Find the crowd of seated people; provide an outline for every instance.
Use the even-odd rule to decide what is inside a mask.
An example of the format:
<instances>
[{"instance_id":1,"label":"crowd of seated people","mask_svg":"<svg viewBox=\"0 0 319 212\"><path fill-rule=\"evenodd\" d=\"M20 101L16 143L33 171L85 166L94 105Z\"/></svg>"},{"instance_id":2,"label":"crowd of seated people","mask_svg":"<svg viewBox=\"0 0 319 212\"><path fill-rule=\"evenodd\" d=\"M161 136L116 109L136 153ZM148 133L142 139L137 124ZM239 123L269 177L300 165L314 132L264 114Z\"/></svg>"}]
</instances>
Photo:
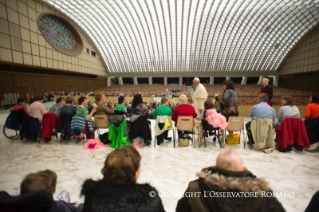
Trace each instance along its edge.
<instances>
[{"instance_id":1,"label":"crowd of seated people","mask_svg":"<svg viewBox=\"0 0 319 212\"><path fill-rule=\"evenodd\" d=\"M274 95L272 101L271 99L273 107L274 106L280 106L281 104L281 96L291 96L296 105L307 105L308 101L308 99L311 94L310 92L296 90L274 86L272 86ZM246 85L234 84L234 88L236 91L238 99L238 104L241 105L252 105L256 104L256 99L261 88L261 85ZM218 84L212 84L214 85L207 84L203 84L208 92L208 96L214 98L216 93L217 94L222 98L222 96L224 92L222 85Z\"/></svg>"},{"instance_id":2,"label":"crowd of seated people","mask_svg":"<svg viewBox=\"0 0 319 212\"><path fill-rule=\"evenodd\" d=\"M265 179L257 177L244 166L243 160L239 154L234 149L224 149L218 155L214 165L202 169L197 175L197 179L189 183L182 198L177 202L176 211L181 212L214 211L236 211L238 210L256 212L285 211L284 207L275 196L268 183ZM84 201L70 203L70 193L66 190L62 190L52 203L48 212L91 211L91 212L104 211L126 211L161 212L165 211L160 195L156 188L147 183L139 184L137 181L142 171L141 162L142 157L138 151L132 146L125 146L114 150L105 159L101 172L103 176L98 180L89 179L85 180L81 187L81 196L84 197ZM58 175L53 170L45 169L47 170L31 173L25 176L20 185L20 196L26 195L32 192L44 191L53 196L56 191ZM318 199L318 191L310 201L305 211L310 212L319 210ZM39 206L43 203L39 202Z\"/></svg>"},{"instance_id":3,"label":"crowd of seated people","mask_svg":"<svg viewBox=\"0 0 319 212\"><path fill-rule=\"evenodd\" d=\"M95 93L99 92L103 92L108 96L127 96L134 97L135 94L140 94L144 97L166 97L170 96L173 97L177 97L181 95L182 94L188 94L189 92L186 87L185 85L174 84L164 85L158 84L152 85L140 84L138 85L112 85L109 87L104 88L96 90L95 89Z\"/></svg>"}]
</instances>

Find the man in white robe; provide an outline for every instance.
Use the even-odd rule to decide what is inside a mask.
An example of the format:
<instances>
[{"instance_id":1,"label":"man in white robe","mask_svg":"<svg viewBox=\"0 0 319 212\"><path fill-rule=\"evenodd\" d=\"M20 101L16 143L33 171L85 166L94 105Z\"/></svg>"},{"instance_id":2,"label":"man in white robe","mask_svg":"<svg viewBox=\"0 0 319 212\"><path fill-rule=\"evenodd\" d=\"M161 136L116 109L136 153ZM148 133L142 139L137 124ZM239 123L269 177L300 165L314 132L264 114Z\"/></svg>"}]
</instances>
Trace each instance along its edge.
<instances>
[{"instance_id":1,"label":"man in white robe","mask_svg":"<svg viewBox=\"0 0 319 212\"><path fill-rule=\"evenodd\" d=\"M199 78L195 77L193 81L193 85L195 88L196 89L194 95L193 99L194 101L195 110L198 116L202 115L201 114L204 110L204 103L206 100L208 95L206 89L200 82Z\"/></svg>"}]
</instances>

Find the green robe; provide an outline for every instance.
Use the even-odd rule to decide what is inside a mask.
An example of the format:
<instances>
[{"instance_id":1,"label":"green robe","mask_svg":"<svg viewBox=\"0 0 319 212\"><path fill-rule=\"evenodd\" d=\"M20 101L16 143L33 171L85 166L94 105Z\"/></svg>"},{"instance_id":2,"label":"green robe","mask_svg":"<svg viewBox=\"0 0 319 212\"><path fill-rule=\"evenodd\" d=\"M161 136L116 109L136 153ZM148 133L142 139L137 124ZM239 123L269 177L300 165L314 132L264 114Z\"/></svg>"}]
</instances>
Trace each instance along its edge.
<instances>
[{"instance_id":1,"label":"green robe","mask_svg":"<svg viewBox=\"0 0 319 212\"><path fill-rule=\"evenodd\" d=\"M115 127L111 122L109 125L109 131L108 136L110 141L111 139L111 143L110 147L113 148L117 148L122 147L122 146L131 144L129 140L129 139L128 135L124 135L124 133L127 122L125 118L119 127Z\"/></svg>"}]
</instances>

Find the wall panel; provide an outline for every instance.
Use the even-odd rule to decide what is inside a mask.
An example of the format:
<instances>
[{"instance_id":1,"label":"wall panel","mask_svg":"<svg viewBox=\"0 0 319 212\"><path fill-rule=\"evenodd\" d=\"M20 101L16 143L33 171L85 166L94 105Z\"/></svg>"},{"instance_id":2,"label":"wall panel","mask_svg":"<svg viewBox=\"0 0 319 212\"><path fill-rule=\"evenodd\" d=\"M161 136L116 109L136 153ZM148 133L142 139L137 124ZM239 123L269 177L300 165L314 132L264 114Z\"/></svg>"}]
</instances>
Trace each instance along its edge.
<instances>
[{"instance_id":1,"label":"wall panel","mask_svg":"<svg viewBox=\"0 0 319 212\"><path fill-rule=\"evenodd\" d=\"M7 72L0 72L0 77L1 81L0 86L0 94L11 93L19 93L20 96L25 96L26 93L32 94L36 94L43 93L46 91L63 91L68 92L72 91L85 92L105 87L107 86L107 77L94 78L72 77L61 76L38 74L21 73ZM28 86L23 87L22 84L26 84ZM71 84L71 86L68 85Z\"/></svg>"},{"instance_id":2,"label":"wall panel","mask_svg":"<svg viewBox=\"0 0 319 212\"><path fill-rule=\"evenodd\" d=\"M40 67L60 69L60 70L86 73L88 72L95 75L106 76L106 69L101 58L91 55L91 51L99 52L94 46L90 44L90 40L70 19L55 11L55 9L49 8L40 3L33 0L24 1L20 0L10 0L6 1L0 1L0 62L12 62L18 64L31 65L35 67ZM79 56L71 57L59 52L48 43L41 34L36 21L39 15L45 11L53 13L56 15L65 19L74 26L81 36L84 46L83 51ZM86 62L78 65L72 58L80 59L81 58ZM22 56L22 52L25 53L31 54ZM86 53L86 48L89 48L89 53ZM91 65L90 67L86 61L90 61Z\"/></svg>"}]
</instances>

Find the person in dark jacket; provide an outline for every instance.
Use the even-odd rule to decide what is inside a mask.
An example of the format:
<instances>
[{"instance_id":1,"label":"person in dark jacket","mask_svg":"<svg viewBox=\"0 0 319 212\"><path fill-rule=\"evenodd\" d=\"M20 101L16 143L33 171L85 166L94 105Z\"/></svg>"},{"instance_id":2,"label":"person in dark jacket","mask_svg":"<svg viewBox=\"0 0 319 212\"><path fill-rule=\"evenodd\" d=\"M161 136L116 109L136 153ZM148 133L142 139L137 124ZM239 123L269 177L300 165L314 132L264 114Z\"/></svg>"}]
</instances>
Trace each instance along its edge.
<instances>
[{"instance_id":1,"label":"person in dark jacket","mask_svg":"<svg viewBox=\"0 0 319 212\"><path fill-rule=\"evenodd\" d=\"M164 211L162 201L158 194L157 190L149 184L138 184L136 183L141 171L140 160L141 162L141 156L137 150L132 146L125 146L116 149L108 155L104 163L104 166L101 171L103 176L103 179L96 181L89 179L83 183L81 194L85 196L85 199L83 211L90 212L96 212L100 211L111 212L129 212L133 211L138 212L160 212Z\"/></svg>"},{"instance_id":2,"label":"person in dark jacket","mask_svg":"<svg viewBox=\"0 0 319 212\"><path fill-rule=\"evenodd\" d=\"M238 99L237 94L235 91L234 84L231 80L227 80L223 82L223 84L224 92L221 101L224 106L221 112L226 118L228 122L228 120L230 116L237 116L239 115L238 106ZM216 99L220 99L218 97L218 94L215 94Z\"/></svg>"},{"instance_id":3,"label":"person in dark jacket","mask_svg":"<svg viewBox=\"0 0 319 212\"><path fill-rule=\"evenodd\" d=\"M263 88L262 86L261 90L261 94L263 94L263 93L267 95L268 97L268 101L267 103L271 106L272 106L271 99L272 101L273 95L273 88L267 84L269 84L269 79L267 78L263 78L262 81Z\"/></svg>"},{"instance_id":4,"label":"person in dark jacket","mask_svg":"<svg viewBox=\"0 0 319 212\"><path fill-rule=\"evenodd\" d=\"M214 166L203 169L202 172L197 174L199 178L189 183L189 185L183 197L178 202L176 212L191 212L204 211L233 212L238 211L261 212L273 211L280 212L285 210L279 201L275 198L268 184L264 179L255 177L243 164L242 158L240 156L234 149L226 149L221 151L216 160L216 165Z\"/></svg>"},{"instance_id":5,"label":"person in dark jacket","mask_svg":"<svg viewBox=\"0 0 319 212\"><path fill-rule=\"evenodd\" d=\"M317 191L313 196L306 209L305 212L318 212L319 210L319 191Z\"/></svg>"}]
</instances>

